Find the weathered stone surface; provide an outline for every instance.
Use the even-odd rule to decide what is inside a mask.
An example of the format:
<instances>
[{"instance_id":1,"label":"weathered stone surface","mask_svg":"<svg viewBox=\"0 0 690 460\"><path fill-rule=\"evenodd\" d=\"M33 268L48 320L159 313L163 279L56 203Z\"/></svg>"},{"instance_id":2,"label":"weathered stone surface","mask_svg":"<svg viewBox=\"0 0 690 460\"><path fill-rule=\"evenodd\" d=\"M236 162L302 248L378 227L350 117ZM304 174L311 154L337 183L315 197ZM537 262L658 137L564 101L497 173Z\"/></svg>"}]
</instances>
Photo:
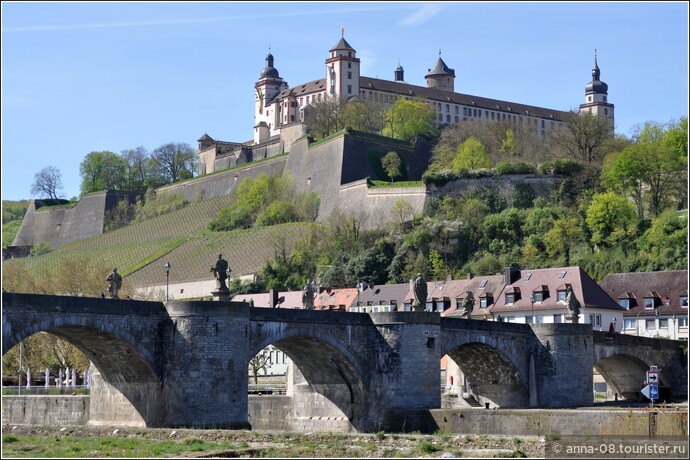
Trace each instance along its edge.
<instances>
[{"instance_id":1,"label":"weathered stone surface","mask_svg":"<svg viewBox=\"0 0 690 460\"><path fill-rule=\"evenodd\" d=\"M378 431L390 412L441 409L440 360L447 353L463 372L481 403L504 408L588 406L592 401L593 367L598 366L624 395L636 387L628 382L651 364L661 367L662 384L678 394L687 394L687 373L683 379L679 350L674 341L593 333L589 325L569 324L526 325L441 317L429 312L347 313L328 311L254 308L239 302L180 301L158 302L3 293L2 299L3 353L34 333L45 331L66 339L80 348L95 365L89 423L144 426L181 426L216 428L249 426L248 361L270 343L281 350L295 363L288 389L292 422L305 430L326 426L359 431ZM265 415L253 413L253 420L261 420Z\"/></svg>"}]
</instances>

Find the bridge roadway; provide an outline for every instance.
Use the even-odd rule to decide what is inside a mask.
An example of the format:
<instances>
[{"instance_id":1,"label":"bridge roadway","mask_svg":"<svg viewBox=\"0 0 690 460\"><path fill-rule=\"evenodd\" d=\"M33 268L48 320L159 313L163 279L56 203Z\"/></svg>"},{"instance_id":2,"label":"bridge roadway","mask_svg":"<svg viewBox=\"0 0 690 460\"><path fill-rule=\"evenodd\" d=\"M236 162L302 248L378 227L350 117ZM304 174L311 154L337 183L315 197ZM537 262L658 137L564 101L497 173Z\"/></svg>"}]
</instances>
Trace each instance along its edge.
<instances>
[{"instance_id":1,"label":"bridge roadway","mask_svg":"<svg viewBox=\"0 0 690 460\"><path fill-rule=\"evenodd\" d=\"M586 406L592 403L593 368L597 369L622 397L637 396L650 364L661 368L661 384L677 395L687 394L687 369L675 341L596 332L587 324L517 324L440 317L439 313L419 312L361 313L255 308L240 302L186 301L152 302L79 297L2 293L3 354L24 339L38 332L48 332L75 344L95 365L89 424L183 427L248 427L248 361L270 343L284 352L294 363L294 374L288 383L291 405L289 411L296 420L338 419L357 431L373 431L380 428L387 412L441 408L440 359L447 354L473 384L473 391L500 408L557 408Z\"/></svg>"}]
</instances>

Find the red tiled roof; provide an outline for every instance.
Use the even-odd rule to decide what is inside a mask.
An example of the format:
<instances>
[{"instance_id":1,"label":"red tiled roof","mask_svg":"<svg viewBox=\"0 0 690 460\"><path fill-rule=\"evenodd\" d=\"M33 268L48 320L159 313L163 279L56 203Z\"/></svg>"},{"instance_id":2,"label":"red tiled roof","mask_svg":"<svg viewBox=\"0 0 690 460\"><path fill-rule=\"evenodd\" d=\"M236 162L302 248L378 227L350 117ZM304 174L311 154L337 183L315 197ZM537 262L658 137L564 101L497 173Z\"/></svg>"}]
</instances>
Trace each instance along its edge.
<instances>
[{"instance_id":1,"label":"red tiled roof","mask_svg":"<svg viewBox=\"0 0 690 460\"><path fill-rule=\"evenodd\" d=\"M609 294L596 284L588 274L579 267L536 269L532 270L528 269L516 271L513 281L497 298L491 313L523 312L532 310L532 304L530 296L533 292L545 292L545 297L543 301L534 303L534 311L540 310L567 309L565 303L557 301L557 291L565 290L568 283L572 286L574 294L581 304L582 308L607 309L620 311L622 309L618 304ZM505 294L511 292L520 293L512 304L506 304Z\"/></svg>"},{"instance_id":2,"label":"red tiled roof","mask_svg":"<svg viewBox=\"0 0 690 460\"><path fill-rule=\"evenodd\" d=\"M688 308L680 306L680 296L688 296L688 270L678 270L676 271L663 271L628 273L609 274L598 284L612 297L616 299L630 298L630 309L624 312L624 316L637 316L638 312L642 316L652 316L656 313L654 309L645 309L643 299L647 296L655 296L658 300L660 315L681 314L688 314Z\"/></svg>"}]
</instances>

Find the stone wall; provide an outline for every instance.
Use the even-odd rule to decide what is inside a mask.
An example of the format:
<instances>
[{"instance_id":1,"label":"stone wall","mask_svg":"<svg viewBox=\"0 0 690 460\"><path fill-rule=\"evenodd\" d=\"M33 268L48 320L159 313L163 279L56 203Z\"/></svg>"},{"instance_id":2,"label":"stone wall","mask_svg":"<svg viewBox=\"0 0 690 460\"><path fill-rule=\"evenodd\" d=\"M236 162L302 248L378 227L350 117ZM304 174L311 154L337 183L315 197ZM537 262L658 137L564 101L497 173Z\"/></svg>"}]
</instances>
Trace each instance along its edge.
<instances>
[{"instance_id":1,"label":"stone wall","mask_svg":"<svg viewBox=\"0 0 690 460\"><path fill-rule=\"evenodd\" d=\"M106 211L114 208L121 199L128 199L132 204L142 192L132 191L119 191L110 190L86 195L74 206L54 209L41 209L41 204L50 205L54 203L44 200L34 200L30 204L12 246L32 246L39 242L49 242L53 249L67 244L76 241L103 233L104 220Z\"/></svg>"},{"instance_id":2,"label":"stone wall","mask_svg":"<svg viewBox=\"0 0 690 460\"><path fill-rule=\"evenodd\" d=\"M503 409L490 410L474 409L463 410L450 409L435 409L415 411L387 411L384 429L391 432L408 432L418 431L429 434L439 431L463 434L542 436L554 435L561 436L608 436L615 435L648 437L650 413L646 410L586 410L576 409L567 411L543 409L515 410ZM657 413L657 435L680 435L679 431L683 426L687 437L687 408L680 409L667 409Z\"/></svg>"},{"instance_id":3,"label":"stone wall","mask_svg":"<svg viewBox=\"0 0 690 460\"><path fill-rule=\"evenodd\" d=\"M509 206L512 205L513 195L518 185L527 185L531 187L536 197L542 197L547 198L555 187L560 183L562 179L556 176L548 176L533 174L516 174L514 175L504 175L472 179L459 179L448 183L442 186L438 186L433 184L429 184L429 195L434 197L441 198L445 196L458 197L466 198L476 191L483 188L497 190L500 194L507 202Z\"/></svg>"},{"instance_id":4,"label":"stone wall","mask_svg":"<svg viewBox=\"0 0 690 460\"><path fill-rule=\"evenodd\" d=\"M86 425L90 417L90 395L32 395L30 396L2 396L2 426L11 425L64 426L73 426Z\"/></svg>"},{"instance_id":5,"label":"stone wall","mask_svg":"<svg viewBox=\"0 0 690 460\"><path fill-rule=\"evenodd\" d=\"M185 199L192 202L202 199L208 199L223 195L226 195L234 192L241 181L246 177L250 177L254 178L263 173L270 176L282 176L287 157L282 156L257 163L248 163L243 166L195 178L195 179L162 187L157 189L157 193L168 194L182 194Z\"/></svg>"}]
</instances>

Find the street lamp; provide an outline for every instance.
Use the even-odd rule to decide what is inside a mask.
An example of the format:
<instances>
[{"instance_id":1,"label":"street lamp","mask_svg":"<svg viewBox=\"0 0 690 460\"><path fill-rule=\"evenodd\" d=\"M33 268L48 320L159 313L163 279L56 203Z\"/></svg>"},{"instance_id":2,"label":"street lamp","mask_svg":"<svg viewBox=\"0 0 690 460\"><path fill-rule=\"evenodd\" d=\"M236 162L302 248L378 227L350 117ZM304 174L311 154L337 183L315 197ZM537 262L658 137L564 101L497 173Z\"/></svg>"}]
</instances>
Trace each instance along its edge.
<instances>
[{"instance_id":1,"label":"street lamp","mask_svg":"<svg viewBox=\"0 0 690 460\"><path fill-rule=\"evenodd\" d=\"M636 326L636 335L639 336L639 318L640 314L645 310L641 310L637 313L635 322Z\"/></svg>"},{"instance_id":2,"label":"street lamp","mask_svg":"<svg viewBox=\"0 0 690 460\"><path fill-rule=\"evenodd\" d=\"M534 307L535 297L534 293L531 293L530 297L532 313L531 311L531 321L533 325L534 323Z\"/></svg>"},{"instance_id":3,"label":"street lamp","mask_svg":"<svg viewBox=\"0 0 690 460\"><path fill-rule=\"evenodd\" d=\"M165 264L166 276L166 301L170 300L169 299L169 274L171 265L170 264L168 260Z\"/></svg>"}]
</instances>

